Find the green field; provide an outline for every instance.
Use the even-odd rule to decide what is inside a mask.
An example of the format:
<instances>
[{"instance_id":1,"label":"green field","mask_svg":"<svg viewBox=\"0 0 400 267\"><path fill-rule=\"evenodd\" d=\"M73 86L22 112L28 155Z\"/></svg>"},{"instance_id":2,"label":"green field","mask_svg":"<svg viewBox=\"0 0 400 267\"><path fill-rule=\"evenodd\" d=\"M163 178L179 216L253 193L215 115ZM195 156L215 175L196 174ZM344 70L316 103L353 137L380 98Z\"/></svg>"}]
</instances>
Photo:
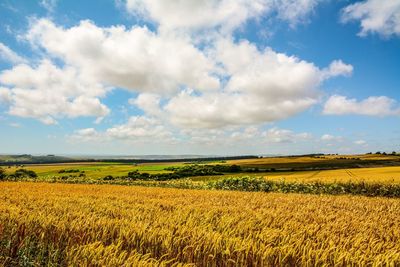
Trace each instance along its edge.
<instances>
[{"instance_id":1,"label":"green field","mask_svg":"<svg viewBox=\"0 0 400 267\"><path fill-rule=\"evenodd\" d=\"M59 173L60 171L65 170L78 170L85 173L86 177L93 179L96 179L104 177L108 175L117 176L125 176L131 171L137 170L141 172L153 173L151 174L171 172L163 169L170 167L177 167L182 166L183 163L154 163L150 164L146 163L142 164L129 164L107 163L88 163L69 163L43 164L27 165L23 166L23 168L34 171L38 174L39 178L43 179L55 177L59 177L67 175L74 175L74 173ZM12 166L10 167L6 167L6 173L12 173L22 166Z\"/></svg>"}]
</instances>

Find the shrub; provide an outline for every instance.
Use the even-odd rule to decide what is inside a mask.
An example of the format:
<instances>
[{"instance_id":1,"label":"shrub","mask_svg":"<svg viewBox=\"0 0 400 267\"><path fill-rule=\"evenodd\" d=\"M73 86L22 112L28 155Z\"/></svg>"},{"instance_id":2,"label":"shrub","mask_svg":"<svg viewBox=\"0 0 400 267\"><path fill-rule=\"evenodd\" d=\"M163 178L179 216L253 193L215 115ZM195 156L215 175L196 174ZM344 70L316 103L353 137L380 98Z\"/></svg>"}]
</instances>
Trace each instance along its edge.
<instances>
[{"instance_id":1,"label":"shrub","mask_svg":"<svg viewBox=\"0 0 400 267\"><path fill-rule=\"evenodd\" d=\"M6 178L6 174L4 169L2 168L0 168L0 180L4 180Z\"/></svg>"},{"instance_id":2,"label":"shrub","mask_svg":"<svg viewBox=\"0 0 400 267\"><path fill-rule=\"evenodd\" d=\"M16 170L14 174L15 178L37 178L37 175L34 171L25 169L20 169Z\"/></svg>"},{"instance_id":3,"label":"shrub","mask_svg":"<svg viewBox=\"0 0 400 267\"><path fill-rule=\"evenodd\" d=\"M61 170L57 173L76 173L81 172L79 169L74 169L64 170L65 169ZM85 171L81 171L83 172Z\"/></svg>"},{"instance_id":4,"label":"shrub","mask_svg":"<svg viewBox=\"0 0 400 267\"><path fill-rule=\"evenodd\" d=\"M395 197L400 197L400 184L374 184L362 182L360 183L327 183L315 182L309 183L276 181L266 180L262 178L244 177L240 178L229 178L207 183L207 188L212 189L226 190L245 191L277 192L286 193L297 193L320 194L330 194L334 195L345 194L370 196Z\"/></svg>"},{"instance_id":5,"label":"shrub","mask_svg":"<svg viewBox=\"0 0 400 267\"><path fill-rule=\"evenodd\" d=\"M112 175L108 175L102 178L104 179L102 180L106 181L115 180L115 179Z\"/></svg>"}]
</instances>

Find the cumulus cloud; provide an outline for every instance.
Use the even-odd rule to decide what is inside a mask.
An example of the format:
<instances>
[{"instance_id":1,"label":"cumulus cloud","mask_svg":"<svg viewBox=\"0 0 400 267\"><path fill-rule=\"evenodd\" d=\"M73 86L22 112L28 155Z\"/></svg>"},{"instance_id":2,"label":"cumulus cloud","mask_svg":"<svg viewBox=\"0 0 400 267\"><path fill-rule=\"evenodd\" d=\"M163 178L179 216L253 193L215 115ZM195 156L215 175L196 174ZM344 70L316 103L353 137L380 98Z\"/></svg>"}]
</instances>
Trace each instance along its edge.
<instances>
[{"instance_id":1,"label":"cumulus cloud","mask_svg":"<svg viewBox=\"0 0 400 267\"><path fill-rule=\"evenodd\" d=\"M400 115L400 108L397 104L396 100L389 98L385 96L373 96L363 100L359 101L356 99L350 99L344 96L336 95L332 95L327 101L324 106L323 111L324 114L333 115L338 115L353 114L373 116L381 116Z\"/></svg>"},{"instance_id":2,"label":"cumulus cloud","mask_svg":"<svg viewBox=\"0 0 400 267\"><path fill-rule=\"evenodd\" d=\"M48 19L34 20L25 38L48 59L34 66L20 64L0 74L0 83L7 85L1 97L9 106L9 113L16 116L35 118L49 125L64 117L94 116L100 119L109 114L109 109L100 101L109 90L122 88L139 94L128 102L144 111L144 116L151 117L182 129L221 129L258 125L287 118L305 110L318 102L321 94L320 86L326 80L339 75L349 76L354 68L337 59L324 69L295 56L279 53L268 47L261 49L247 40L234 41L232 36L217 34L203 46L195 43L191 36L174 32L152 31L145 27L136 26L129 28L122 26L100 27L89 21L81 21L78 25L68 28L58 26ZM184 12L186 7L193 10L194 25L184 20L175 23L189 23L189 27L205 27L201 18L196 19L196 11L204 15L208 7L217 12L232 12L224 8L242 6L250 10L278 9L278 1L284 11L293 10L285 15L292 18L302 16L293 15L301 11L295 9L294 1L287 0L273 1L223 1L172 1L171 6L177 6L176 12ZM135 1L135 12L149 12L148 16L158 17L154 12L166 4L162 1ZM240 19L239 13L234 16L229 14L224 20L211 22L210 27L219 27L232 19L232 26L242 23L248 18ZM305 0L296 3L311 10L319 1ZM172 23L173 17L159 20L160 25Z\"/></svg>"},{"instance_id":3,"label":"cumulus cloud","mask_svg":"<svg viewBox=\"0 0 400 267\"><path fill-rule=\"evenodd\" d=\"M142 116L132 116L125 124L116 125L102 131L98 131L93 128L88 128L77 130L68 137L72 142L88 142L93 143L119 141L131 143L160 143L181 146L187 148L195 149L207 147L213 151L218 151L222 148L228 151L235 151L236 148L243 149L244 143L247 148L256 148L262 151L267 147L282 144L304 143L312 140L312 135L308 133L297 133L290 130L274 127L266 130L262 130L256 126L242 127L235 127L228 129L180 129L168 126L165 122L152 117Z\"/></svg>"},{"instance_id":4,"label":"cumulus cloud","mask_svg":"<svg viewBox=\"0 0 400 267\"><path fill-rule=\"evenodd\" d=\"M360 145L365 145L368 143L364 140L357 140L353 142L355 143L353 144Z\"/></svg>"},{"instance_id":5,"label":"cumulus cloud","mask_svg":"<svg viewBox=\"0 0 400 267\"><path fill-rule=\"evenodd\" d=\"M161 96L160 98L160 96L156 94L146 93L141 93L137 98L133 98L128 101L131 105L134 105L141 109L147 114L154 116L158 116L158 117L162 116L162 111L160 107Z\"/></svg>"},{"instance_id":6,"label":"cumulus cloud","mask_svg":"<svg viewBox=\"0 0 400 267\"><path fill-rule=\"evenodd\" d=\"M279 127L273 127L264 131L254 126L248 126L250 127L234 128L224 130L216 129L190 129L184 131L183 135L187 137L185 140L193 144L203 144L225 146L225 147L232 146L239 144L253 145L263 147L270 145L286 143L296 143L313 139L312 138L312 134L304 132L302 133L297 133L291 130L278 128Z\"/></svg>"},{"instance_id":7,"label":"cumulus cloud","mask_svg":"<svg viewBox=\"0 0 400 267\"><path fill-rule=\"evenodd\" d=\"M9 104L11 101L11 92L8 88L0 87L0 104Z\"/></svg>"},{"instance_id":8,"label":"cumulus cloud","mask_svg":"<svg viewBox=\"0 0 400 267\"><path fill-rule=\"evenodd\" d=\"M330 142L334 141L339 142L343 141L343 137L339 136L335 136L330 134L325 134L321 136L321 140L325 142Z\"/></svg>"},{"instance_id":9,"label":"cumulus cloud","mask_svg":"<svg viewBox=\"0 0 400 267\"><path fill-rule=\"evenodd\" d=\"M104 96L106 92L106 88L92 80L87 79L78 73L74 68L68 67L60 68L56 66L48 60L43 60L35 69L23 63L16 66L11 69L4 71L0 74L0 82L9 87L0 89L0 99L9 106L9 114L22 117L38 119L46 124L57 124L57 118L67 117L72 118L82 116L94 116L100 118L105 116L109 113L109 109L105 105L100 102L99 97Z\"/></svg>"},{"instance_id":10,"label":"cumulus cloud","mask_svg":"<svg viewBox=\"0 0 400 267\"><path fill-rule=\"evenodd\" d=\"M154 118L143 116L133 116L124 124L116 125L102 132L99 132L93 128L80 129L74 132L69 138L75 141L82 141L86 142L91 141L118 140L128 140L133 142L138 141L142 142L146 141L155 142L167 142L173 140L172 133L164 126L162 122Z\"/></svg>"},{"instance_id":11,"label":"cumulus cloud","mask_svg":"<svg viewBox=\"0 0 400 267\"><path fill-rule=\"evenodd\" d=\"M161 27L165 27L170 29L183 28L208 28L222 26L228 29L235 28L252 16L257 16L261 14L269 8L268 1L257 0L253 1L246 1L242 0L236 1L227 0L219 1L215 0L207 1L190 0L182 1L175 1L139 0L126 0L126 9L130 12L158 23Z\"/></svg>"},{"instance_id":12,"label":"cumulus cloud","mask_svg":"<svg viewBox=\"0 0 400 267\"><path fill-rule=\"evenodd\" d=\"M286 118L305 110L316 103L319 95L318 86L326 79L338 75L347 74L347 70L339 72L336 68L320 69L313 64L302 60L296 57L275 52L270 47L261 51L247 41L243 41L237 44L229 40L223 39L216 44L215 56L224 69L227 80L226 86L217 92L204 92L200 94L189 90L183 91L168 102L165 107L173 123L182 127L201 128L214 128L235 125L257 124L274 121ZM344 63L339 63L344 66Z\"/></svg>"},{"instance_id":13,"label":"cumulus cloud","mask_svg":"<svg viewBox=\"0 0 400 267\"><path fill-rule=\"evenodd\" d=\"M124 2L127 11L141 18L144 18L159 24L161 29L191 29L189 30L216 28L220 29L224 32L232 31L251 19L256 19L267 14L276 13L277 17L288 22L292 25L304 20L322 0L304 0L300 1L294 0L255 0L251 1L243 0L214 0L206 1L192 0L180 1L176 0L172 1L144 0L127 0Z\"/></svg>"},{"instance_id":14,"label":"cumulus cloud","mask_svg":"<svg viewBox=\"0 0 400 267\"><path fill-rule=\"evenodd\" d=\"M294 143L299 141L311 139L312 135L308 133L294 133L293 131L285 129L280 129L275 127L270 129L263 133L262 132L262 136L266 139L267 142L276 143Z\"/></svg>"},{"instance_id":15,"label":"cumulus cloud","mask_svg":"<svg viewBox=\"0 0 400 267\"><path fill-rule=\"evenodd\" d=\"M27 60L20 56L4 44L0 42L0 59L9 62L13 64L22 63L27 62L25 61Z\"/></svg>"},{"instance_id":16,"label":"cumulus cloud","mask_svg":"<svg viewBox=\"0 0 400 267\"><path fill-rule=\"evenodd\" d=\"M213 62L206 57L204 53L191 44L189 40L172 35L161 35L153 32L144 27L135 26L129 29L122 26L115 26L108 28L98 27L89 21L83 21L78 25L65 30L46 19L42 19L35 22L27 35L27 39L37 46L41 47L48 53L54 57L60 58L68 64L77 68L84 75L113 86L140 92L156 92L164 94L174 92L181 86L187 86L203 90L211 90L219 87L219 80L213 76L214 66Z\"/></svg>"},{"instance_id":17,"label":"cumulus cloud","mask_svg":"<svg viewBox=\"0 0 400 267\"><path fill-rule=\"evenodd\" d=\"M342 60L336 60L332 61L328 68L324 69L325 77L326 78L342 75L345 76L350 76L353 72L353 66L349 64L344 63Z\"/></svg>"},{"instance_id":18,"label":"cumulus cloud","mask_svg":"<svg viewBox=\"0 0 400 267\"><path fill-rule=\"evenodd\" d=\"M360 36L365 36L369 33L377 33L384 36L396 35L400 37L400 0L365 0L367 1L358 2L345 7L342 11L342 20L346 22L355 20L360 21L361 27Z\"/></svg>"},{"instance_id":19,"label":"cumulus cloud","mask_svg":"<svg viewBox=\"0 0 400 267\"><path fill-rule=\"evenodd\" d=\"M74 131L75 132L71 135L69 137L70 140L76 142L94 142L103 141L104 137L96 129L92 128L83 128L85 129L81 129Z\"/></svg>"},{"instance_id":20,"label":"cumulus cloud","mask_svg":"<svg viewBox=\"0 0 400 267\"><path fill-rule=\"evenodd\" d=\"M106 135L113 138L124 139L128 139L133 140L137 138L140 139L147 138L150 140L164 140L172 135L161 122L153 118L149 118L144 116L134 116L129 119L127 123L110 128L106 131Z\"/></svg>"},{"instance_id":21,"label":"cumulus cloud","mask_svg":"<svg viewBox=\"0 0 400 267\"><path fill-rule=\"evenodd\" d=\"M336 138L332 135L328 134L323 134L325 135L321 136L321 140L326 141L330 141L335 139Z\"/></svg>"}]
</instances>

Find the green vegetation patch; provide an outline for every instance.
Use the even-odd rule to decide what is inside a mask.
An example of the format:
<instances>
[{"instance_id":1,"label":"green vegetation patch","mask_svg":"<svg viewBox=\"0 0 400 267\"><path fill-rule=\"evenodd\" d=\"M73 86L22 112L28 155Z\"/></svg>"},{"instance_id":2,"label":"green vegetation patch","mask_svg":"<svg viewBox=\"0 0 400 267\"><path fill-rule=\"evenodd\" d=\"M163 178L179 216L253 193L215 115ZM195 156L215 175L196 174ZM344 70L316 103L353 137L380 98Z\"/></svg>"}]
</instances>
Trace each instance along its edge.
<instances>
[{"instance_id":1,"label":"green vegetation patch","mask_svg":"<svg viewBox=\"0 0 400 267\"><path fill-rule=\"evenodd\" d=\"M400 184L384 184L374 183L376 184L362 182L354 183L328 183L314 182L310 183L277 181L266 180L262 178L246 177L239 178L228 178L216 181L207 182L207 188L211 189L262 192L298 193L315 194L324 194L339 195L343 194L360 195L372 197L380 196L383 197L400 197Z\"/></svg>"}]
</instances>

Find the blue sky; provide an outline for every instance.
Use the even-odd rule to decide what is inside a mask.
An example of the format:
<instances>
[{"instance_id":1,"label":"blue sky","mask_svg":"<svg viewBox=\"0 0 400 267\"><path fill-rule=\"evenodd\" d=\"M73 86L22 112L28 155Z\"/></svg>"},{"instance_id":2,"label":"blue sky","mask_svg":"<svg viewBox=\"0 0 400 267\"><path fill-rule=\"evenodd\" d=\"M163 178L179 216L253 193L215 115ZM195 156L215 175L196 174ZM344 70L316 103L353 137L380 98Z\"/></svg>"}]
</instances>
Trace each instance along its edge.
<instances>
[{"instance_id":1,"label":"blue sky","mask_svg":"<svg viewBox=\"0 0 400 267\"><path fill-rule=\"evenodd\" d=\"M104 0L93 2L64 1L60 0L22 1L1 0L0 6L0 153L67 154L195 154L214 155L330 153L362 153L372 151L400 151L400 0L331 1L327 0L267 0L245 1L239 0L177 1L135 0Z\"/></svg>"}]
</instances>

